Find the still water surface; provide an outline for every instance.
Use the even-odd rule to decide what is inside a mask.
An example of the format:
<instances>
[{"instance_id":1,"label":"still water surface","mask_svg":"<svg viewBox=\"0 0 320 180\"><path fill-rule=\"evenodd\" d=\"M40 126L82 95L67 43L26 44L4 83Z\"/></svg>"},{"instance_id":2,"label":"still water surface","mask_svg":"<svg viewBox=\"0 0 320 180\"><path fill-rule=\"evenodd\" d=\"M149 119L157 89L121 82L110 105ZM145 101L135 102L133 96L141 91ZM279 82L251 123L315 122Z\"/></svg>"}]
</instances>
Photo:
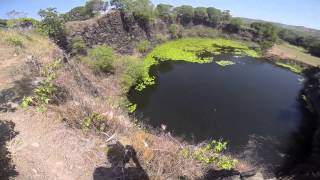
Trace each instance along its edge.
<instances>
[{"instance_id":1,"label":"still water surface","mask_svg":"<svg viewBox=\"0 0 320 180\"><path fill-rule=\"evenodd\" d=\"M240 158L274 167L280 165L291 136L298 129L303 117L302 108L298 100L300 91L303 86L299 80L300 76L287 70L278 67L265 61L247 57L237 58L227 54L215 58L233 60L236 64L231 66L223 67L215 63L201 64L182 62L166 62L154 68L151 73L157 77L157 84L146 89L142 92L132 92L130 96L131 101L137 103L138 107L136 114L143 115L143 120L157 129L163 124L167 125L167 130L190 141L195 142L212 139L222 139L229 142L229 150Z\"/></svg>"}]
</instances>

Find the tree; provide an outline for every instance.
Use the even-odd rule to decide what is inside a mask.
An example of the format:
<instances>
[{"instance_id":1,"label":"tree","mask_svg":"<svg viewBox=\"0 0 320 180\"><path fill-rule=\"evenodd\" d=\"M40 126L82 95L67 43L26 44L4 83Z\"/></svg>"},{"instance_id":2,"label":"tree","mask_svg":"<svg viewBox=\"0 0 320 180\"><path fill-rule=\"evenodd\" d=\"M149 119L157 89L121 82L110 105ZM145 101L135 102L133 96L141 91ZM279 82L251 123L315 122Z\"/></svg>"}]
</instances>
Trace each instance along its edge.
<instances>
[{"instance_id":1,"label":"tree","mask_svg":"<svg viewBox=\"0 0 320 180\"><path fill-rule=\"evenodd\" d=\"M207 8L208 20L208 25L213 26L211 27L216 27L220 22L222 18L222 12L218 9L212 7L208 7L210 8Z\"/></svg>"},{"instance_id":2,"label":"tree","mask_svg":"<svg viewBox=\"0 0 320 180\"><path fill-rule=\"evenodd\" d=\"M310 52L312 55L320 57L320 43L317 44L312 46L311 45Z\"/></svg>"},{"instance_id":3,"label":"tree","mask_svg":"<svg viewBox=\"0 0 320 180\"><path fill-rule=\"evenodd\" d=\"M269 23L253 22L250 26L256 30L255 41L259 42L263 50L270 48L277 40L278 38L278 31L276 27L273 24Z\"/></svg>"},{"instance_id":4,"label":"tree","mask_svg":"<svg viewBox=\"0 0 320 180\"><path fill-rule=\"evenodd\" d=\"M174 19L173 7L172 5L164 4L158 4L156 8L156 10L158 17L165 21L165 22L172 23L173 23Z\"/></svg>"},{"instance_id":5,"label":"tree","mask_svg":"<svg viewBox=\"0 0 320 180\"><path fill-rule=\"evenodd\" d=\"M111 3L112 6L114 6L118 9L123 13L124 13L127 19L133 18L134 20L138 21L138 22L143 28L148 29L150 24L150 22L152 22L154 15L153 10L154 8L152 3L148 0L112 0Z\"/></svg>"},{"instance_id":6,"label":"tree","mask_svg":"<svg viewBox=\"0 0 320 180\"><path fill-rule=\"evenodd\" d=\"M179 20L182 25L186 25L192 22L194 15L194 10L192 6L185 5L181 5L183 6L177 7L174 9L176 11L178 20Z\"/></svg>"},{"instance_id":7,"label":"tree","mask_svg":"<svg viewBox=\"0 0 320 180\"><path fill-rule=\"evenodd\" d=\"M64 22L62 18L60 18L60 17L56 9L57 8L48 8L44 10L41 9L38 13L42 19L40 26L41 31L45 33L59 45L59 46L64 47L65 47L66 43L65 36Z\"/></svg>"},{"instance_id":8,"label":"tree","mask_svg":"<svg viewBox=\"0 0 320 180\"><path fill-rule=\"evenodd\" d=\"M226 10L221 13L222 17L221 20L225 22L229 22L230 21L232 17L229 10Z\"/></svg>"},{"instance_id":9,"label":"tree","mask_svg":"<svg viewBox=\"0 0 320 180\"><path fill-rule=\"evenodd\" d=\"M204 24L208 21L208 17L207 8L203 7L198 7L194 9L194 15L193 22L196 24Z\"/></svg>"},{"instance_id":10,"label":"tree","mask_svg":"<svg viewBox=\"0 0 320 180\"><path fill-rule=\"evenodd\" d=\"M239 18L232 18L230 22L226 27L228 32L234 33L238 33L241 28L241 26L243 23L241 19Z\"/></svg>"}]
</instances>

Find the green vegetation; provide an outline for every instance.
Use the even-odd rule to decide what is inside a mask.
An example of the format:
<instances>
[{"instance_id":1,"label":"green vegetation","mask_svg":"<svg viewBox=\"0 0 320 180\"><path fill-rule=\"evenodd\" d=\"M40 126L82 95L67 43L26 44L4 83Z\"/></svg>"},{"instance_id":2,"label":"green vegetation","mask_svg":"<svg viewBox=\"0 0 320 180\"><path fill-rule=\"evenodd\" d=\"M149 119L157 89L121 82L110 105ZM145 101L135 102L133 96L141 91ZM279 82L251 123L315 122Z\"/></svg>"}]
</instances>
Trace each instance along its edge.
<instances>
[{"instance_id":1,"label":"green vegetation","mask_svg":"<svg viewBox=\"0 0 320 180\"><path fill-rule=\"evenodd\" d=\"M173 8L173 6L172 5L164 4L158 4L156 8L156 13L159 18L168 23L173 23L175 19L175 15L172 10Z\"/></svg>"},{"instance_id":2,"label":"green vegetation","mask_svg":"<svg viewBox=\"0 0 320 180\"><path fill-rule=\"evenodd\" d=\"M44 79L39 84L33 91L33 95L31 96L24 97L22 101L21 105L23 108L27 108L29 106L36 106L37 111L42 112L45 110L45 106L53 101L55 95L58 91L58 87L54 85L52 81L57 77L57 72L60 67L60 60L55 60L54 62L45 66L41 69L41 75Z\"/></svg>"},{"instance_id":3,"label":"green vegetation","mask_svg":"<svg viewBox=\"0 0 320 180\"><path fill-rule=\"evenodd\" d=\"M111 0L111 5L113 5L127 16L125 17L127 21L135 20L143 27L147 29L149 28L151 22L153 22L154 18L154 8L152 3L148 0Z\"/></svg>"},{"instance_id":4,"label":"green vegetation","mask_svg":"<svg viewBox=\"0 0 320 180\"><path fill-rule=\"evenodd\" d=\"M17 47L23 48L24 46L22 40L17 37L10 37L6 39L6 42L10 45Z\"/></svg>"},{"instance_id":5,"label":"green vegetation","mask_svg":"<svg viewBox=\"0 0 320 180\"><path fill-rule=\"evenodd\" d=\"M253 28L257 31L257 35L254 39L254 41L258 42L260 45L262 50L266 50L272 46L277 40L278 38L278 34L277 36L278 31L276 27L273 24L269 23L265 23L255 22L250 25L252 29Z\"/></svg>"},{"instance_id":6,"label":"green vegetation","mask_svg":"<svg viewBox=\"0 0 320 180\"><path fill-rule=\"evenodd\" d=\"M130 57L123 57L122 64L123 69L121 79L122 92L125 94L129 92L130 88L135 85L141 81L142 81L143 75L143 62L142 60Z\"/></svg>"},{"instance_id":7,"label":"green vegetation","mask_svg":"<svg viewBox=\"0 0 320 180\"><path fill-rule=\"evenodd\" d=\"M113 50L111 47L104 45L98 45L88 51L88 56L87 58L88 62L95 71L108 72L109 72L113 69L113 65L115 58Z\"/></svg>"},{"instance_id":8,"label":"green vegetation","mask_svg":"<svg viewBox=\"0 0 320 180\"><path fill-rule=\"evenodd\" d=\"M235 62L226 60L219 60L221 61L216 61L214 62L221 66L223 66L223 67L232 65L237 64Z\"/></svg>"},{"instance_id":9,"label":"green vegetation","mask_svg":"<svg viewBox=\"0 0 320 180\"><path fill-rule=\"evenodd\" d=\"M91 18L97 15L101 9L105 8L108 4L109 3L102 0L88 0L84 6L79 6L72 9L68 12L62 15L65 21L69 21L84 20Z\"/></svg>"},{"instance_id":10,"label":"green vegetation","mask_svg":"<svg viewBox=\"0 0 320 180\"><path fill-rule=\"evenodd\" d=\"M100 132L101 132L105 131L106 127L107 127L104 119L101 115L95 112L92 113L86 117L84 119L81 125L82 129L86 130L94 128L98 130Z\"/></svg>"},{"instance_id":11,"label":"green vegetation","mask_svg":"<svg viewBox=\"0 0 320 180\"><path fill-rule=\"evenodd\" d=\"M144 63L143 82L136 86L136 90L140 91L146 87L146 86L154 84L154 77L150 76L149 73L150 68L154 65L156 65L163 61L173 60L176 61L180 60L185 61L197 63L208 63L212 62L212 56L220 54L224 52L229 52L233 53L237 55L245 55L253 57L259 57L259 55L256 51L249 49L248 45L242 42L230 40L222 39L196 38L185 38L187 39L182 39L168 42L158 46L151 51L145 58Z\"/></svg>"},{"instance_id":12,"label":"green vegetation","mask_svg":"<svg viewBox=\"0 0 320 180\"><path fill-rule=\"evenodd\" d=\"M235 166L238 162L238 160L232 158L231 156L223 155L223 150L224 152L227 148L227 142L213 140L213 141L207 144L205 144L199 147L192 151L188 149L184 149L180 152L184 158L194 157L196 159L200 161L208 164L212 164L219 168L229 170L235 167Z\"/></svg>"},{"instance_id":13,"label":"green vegetation","mask_svg":"<svg viewBox=\"0 0 320 180\"><path fill-rule=\"evenodd\" d=\"M79 36L77 36L73 38L71 44L72 54L85 54L86 52L86 47L85 43L81 37Z\"/></svg>"},{"instance_id":14,"label":"green vegetation","mask_svg":"<svg viewBox=\"0 0 320 180\"><path fill-rule=\"evenodd\" d=\"M228 32L234 33L238 33L240 31L241 27L241 26L243 23L241 19L242 18L232 18L229 24L227 24L226 29Z\"/></svg>"},{"instance_id":15,"label":"green vegetation","mask_svg":"<svg viewBox=\"0 0 320 180\"><path fill-rule=\"evenodd\" d=\"M141 40L143 41L138 42L136 46L138 51L141 53L145 53L150 47L150 42L146 40Z\"/></svg>"},{"instance_id":16,"label":"green vegetation","mask_svg":"<svg viewBox=\"0 0 320 180\"><path fill-rule=\"evenodd\" d=\"M297 66L292 65L283 63L281 62L276 62L276 66L277 65L281 67L285 68L293 72L297 73L301 73L302 72L302 68L301 68Z\"/></svg>"},{"instance_id":17,"label":"green vegetation","mask_svg":"<svg viewBox=\"0 0 320 180\"><path fill-rule=\"evenodd\" d=\"M278 34L280 38L290 43L290 44L302 47L310 52L312 55L320 57L320 37L319 35L317 36L313 34L309 35L311 34L309 32L305 33L297 31L285 29L281 29Z\"/></svg>"},{"instance_id":18,"label":"green vegetation","mask_svg":"<svg viewBox=\"0 0 320 180\"><path fill-rule=\"evenodd\" d=\"M48 8L44 10L41 9L38 13L42 19L42 20L39 25L39 31L45 34L46 34L52 39L59 45L61 46L65 45L65 32L63 19L61 18L60 17L56 9L54 8Z\"/></svg>"},{"instance_id":19,"label":"green vegetation","mask_svg":"<svg viewBox=\"0 0 320 180\"><path fill-rule=\"evenodd\" d=\"M171 36L172 39L177 39L182 37L182 27L178 26L180 25L175 24L171 24L169 27L169 32Z\"/></svg>"}]
</instances>

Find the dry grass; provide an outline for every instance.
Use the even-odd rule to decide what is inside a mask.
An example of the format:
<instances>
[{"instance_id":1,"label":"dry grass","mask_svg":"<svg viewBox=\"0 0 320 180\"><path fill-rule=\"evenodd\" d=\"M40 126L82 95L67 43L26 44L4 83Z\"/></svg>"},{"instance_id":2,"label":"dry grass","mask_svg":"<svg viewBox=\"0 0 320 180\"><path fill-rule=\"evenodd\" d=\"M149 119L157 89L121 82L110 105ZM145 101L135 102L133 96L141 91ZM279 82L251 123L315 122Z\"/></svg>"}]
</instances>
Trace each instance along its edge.
<instances>
[{"instance_id":1,"label":"dry grass","mask_svg":"<svg viewBox=\"0 0 320 180\"><path fill-rule=\"evenodd\" d=\"M277 44L272 47L272 49L270 49L268 53L279 57L282 59L292 59L301 62L305 63L312 66L319 66L320 64L320 58L311 55L304 49L300 47L294 46L287 43L283 43L281 44Z\"/></svg>"},{"instance_id":2,"label":"dry grass","mask_svg":"<svg viewBox=\"0 0 320 180\"><path fill-rule=\"evenodd\" d=\"M62 72L56 82L58 85L63 87L70 92L70 100L65 104L56 107L56 111L62 116L71 124L79 127L85 116L93 112L98 113L102 115L107 125L106 131L102 133L98 131L95 132L107 139L114 135L112 140L108 143L113 143L117 141L124 145L132 145L137 152L141 164L151 179L175 179L179 177L186 177L190 179L194 179L202 177L210 166L197 161L193 158L185 159L181 154L181 150L190 145L182 143L174 138L170 134L164 133L150 133L141 125L135 124L136 120L128 116L117 104L115 99L120 98L119 89L120 86L117 80L117 73L113 75L94 75L88 67L80 62L74 63L70 60L73 69L84 76L90 82L92 87L86 87L85 83L79 83L76 73L71 71L67 68ZM85 89L95 88L98 89L98 98Z\"/></svg>"}]
</instances>

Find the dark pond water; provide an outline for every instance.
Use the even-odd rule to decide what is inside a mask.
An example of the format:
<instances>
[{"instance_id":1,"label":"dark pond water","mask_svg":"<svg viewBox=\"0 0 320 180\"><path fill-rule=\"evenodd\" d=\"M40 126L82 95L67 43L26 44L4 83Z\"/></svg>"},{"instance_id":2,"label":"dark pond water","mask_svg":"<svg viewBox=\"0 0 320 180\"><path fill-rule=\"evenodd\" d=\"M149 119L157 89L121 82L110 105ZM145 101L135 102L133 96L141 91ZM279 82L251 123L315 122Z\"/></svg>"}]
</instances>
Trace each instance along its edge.
<instances>
[{"instance_id":1,"label":"dark pond water","mask_svg":"<svg viewBox=\"0 0 320 180\"><path fill-rule=\"evenodd\" d=\"M132 92L129 99L138 104L137 115L143 115L144 121L157 128L164 124L168 126L167 130L192 142L198 142L211 139L222 139L229 142L229 150L238 157L249 161L274 167L281 164L286 154L286 150L293 133L297 132L304 116L302 108L298 100L300 92L303 86L299 80L300 76L262 60L258 60L248 57L236 58L230 55L223 55L216 58L232 60L237 63L231 66L223 67L215 63L205 64L199 64L183 62L166 62L154 68L152 72L157 78L157 85L148 88L141 92Z\"/></svg>"}]
</instances>

